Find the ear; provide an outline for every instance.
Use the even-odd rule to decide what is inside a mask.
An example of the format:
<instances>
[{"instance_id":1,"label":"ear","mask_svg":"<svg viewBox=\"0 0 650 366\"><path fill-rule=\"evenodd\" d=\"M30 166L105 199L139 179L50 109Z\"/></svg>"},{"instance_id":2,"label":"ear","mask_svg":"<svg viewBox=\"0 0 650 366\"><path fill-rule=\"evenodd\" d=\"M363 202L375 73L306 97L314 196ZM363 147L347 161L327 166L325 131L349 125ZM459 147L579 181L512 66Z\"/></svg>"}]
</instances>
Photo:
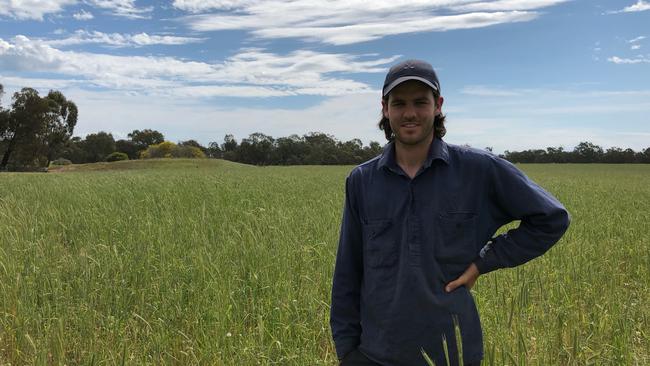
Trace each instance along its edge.
<instances>
[{"instance_id":1,"label":"ear","mask_svg":"<svg viewBox=\"0 0 650 366\"><path fill-rule=\"evenodd\" d=\"M382 103L382 112L384 117L388 119L388 107L387 100L382 98L381 105Z\"/></svg>"},{"instance_id":2,"label":"ear","mask_svg":"<svg viewBox=\"0 0 650 366\"><path fill-rule=\"evenodd\" d=\"M442 107L444 102L444 98L441 96L439 96L436 103L436 113L434 114L438 115L442 114Z\"/></svg>"}]
</instances>

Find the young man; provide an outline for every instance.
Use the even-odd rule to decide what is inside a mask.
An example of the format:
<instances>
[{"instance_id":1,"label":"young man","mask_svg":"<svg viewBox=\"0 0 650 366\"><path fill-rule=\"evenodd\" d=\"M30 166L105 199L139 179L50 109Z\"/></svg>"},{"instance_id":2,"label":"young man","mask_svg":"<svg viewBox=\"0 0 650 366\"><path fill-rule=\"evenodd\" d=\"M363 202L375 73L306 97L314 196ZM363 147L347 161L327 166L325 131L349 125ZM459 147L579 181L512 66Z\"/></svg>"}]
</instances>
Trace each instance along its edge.
<instances>
[{"instance_id":1,"label":"young man","mask_svg":"<svg viewBox=\"0 0 650 366\"><path fill-rule=\"evenodd\" d=\"M487 152L446 144L442 139L445 132L439 81L431 65L423 61L409 60L392 67L387 74L383 88L381 128L389 141L381 155L355 168L346 179L346 197L332 290L331 327L338 357L344 366L361 365L409 366L426 365L423 350L439 365L446 365L443 339L452 365L458 365L459 360L455 332L455 323L461 332L463 361L467 365L479 365L483 356L482 333L478 314L470 289L480 275L501 268L520 265L546 252L566 232L570 216L559 202L510 163ZM514 220L521 220L519 227L496 237L492 237L499 227Z\"/></svg>"}]
</instances>

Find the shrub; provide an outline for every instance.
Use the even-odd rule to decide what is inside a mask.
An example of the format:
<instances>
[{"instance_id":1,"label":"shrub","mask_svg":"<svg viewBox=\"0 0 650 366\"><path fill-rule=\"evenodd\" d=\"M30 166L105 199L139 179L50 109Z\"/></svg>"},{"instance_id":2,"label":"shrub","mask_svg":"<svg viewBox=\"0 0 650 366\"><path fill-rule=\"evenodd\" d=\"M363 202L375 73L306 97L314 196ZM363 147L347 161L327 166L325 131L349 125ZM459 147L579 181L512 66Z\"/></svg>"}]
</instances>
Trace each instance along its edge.
<instances>
[{"instance_id":1,"label":"shrub","mask_svg":"<svg viewBox=\"0 0 650 366\"><path fill-rule=\"evenodd\" d=\"M73 163L69 160L64 158L58 158L58 159L51 161L51 165L56 165L60 166L69 165Z\"/></svg>"},{"instance_id":2,"label":"shrub","mask_svg":"<svg viewBox=\"0 0 650 366\"><path fill-rule=\"evenodd\" d=\"M113 152L106 157L106 161L109 162L121 161L125 160L129 160L129 158L127 154L122 152Z\"/></svg>"},{"instance_id":3,"label":"shrub","mask_svg":"<svg viewBox=\"0 0 650 366\"><path fill-rule=\"evenodd\" d=\"M192 146L178 146L172 153L173 157L186 158L205 158L206 156L204 152L199 148Z\"/></svg>"},{"instance_id":4,"label":"shrub","mask_svg":"<svg viewBox=\"0 0 650 366\"><path fill-rule=\"evenodd\" d=\"M172 158L172 151L178 147L175 143L167 141L163 142L158 144L151 145L145 150L140 153L140 158L146 159L151 158Z\"/></svg>"},{"instance_id":5,"label":"shrub","mask_svg":"<svg viewBox=\"0 0 650 366\"><path fill-rule=\"evenodd\" d=\"M144 159L153 158L204 158L206 157L202 150L196 147L192 146L178 145L172 142L166 141L159 144L151 145L145 150L140 153L140 158Z\"/></svg>"}]
</instances>

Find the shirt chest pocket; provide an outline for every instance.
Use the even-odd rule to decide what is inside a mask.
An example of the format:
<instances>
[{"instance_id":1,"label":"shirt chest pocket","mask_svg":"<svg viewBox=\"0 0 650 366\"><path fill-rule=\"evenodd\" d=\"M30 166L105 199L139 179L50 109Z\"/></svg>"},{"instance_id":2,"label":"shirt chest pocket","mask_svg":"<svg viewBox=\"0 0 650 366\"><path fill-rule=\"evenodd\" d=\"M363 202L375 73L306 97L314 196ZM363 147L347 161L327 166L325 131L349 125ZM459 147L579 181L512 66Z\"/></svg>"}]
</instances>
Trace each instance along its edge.
<instances>
[{"instance_id":1,"label":"shirt chest pocket","mask_svg":"<svg viewBox=\"0 0 650 366\"><path fill-rule=\"evenodd\" d=\"M468 212L440 214L436 219L436 248L435 252L438 260L443 263L468 263L475 259L476 255L476 234L477 230L476 226L478 217L476 213Z\"/></svg>"},{"instance_id":2,"label":"shirt chest pocket","mask_svg":"<svg viewBox=\"0 0 650 366\"><path fill-rule=\"evenodd\" d=\"M398 255L397 250L397 242L395 234L395 229L391 220L380 220L369 222L363 226L364 244L364 262L373 268L388 267L392 266L396 263Z\"/></svg>"}]
</instances>

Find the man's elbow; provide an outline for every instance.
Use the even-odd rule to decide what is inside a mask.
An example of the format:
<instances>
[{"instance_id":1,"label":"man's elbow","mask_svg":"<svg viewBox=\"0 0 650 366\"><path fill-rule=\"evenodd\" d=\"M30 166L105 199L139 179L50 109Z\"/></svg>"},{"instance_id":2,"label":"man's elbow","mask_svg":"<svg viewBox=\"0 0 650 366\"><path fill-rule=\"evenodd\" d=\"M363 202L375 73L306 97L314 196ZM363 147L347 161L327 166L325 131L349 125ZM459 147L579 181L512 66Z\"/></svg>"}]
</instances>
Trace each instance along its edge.
<instances>
[{"instance_id":1,"label":"man's elbow","mask_svg":"<svg viewBox=\"0 0 650 366\"><path fill-rule=\"evenodd\" d=\"M559 236L558 240L563 236L568 229L570 225L572 219L570 214L566 208L562 208L561 212L559 216L559 229L558 227Z\"/></svg>"},{"instance_id":2,"label":"man's elbow","mask_svg":"<svg viewBox=\"0 0 650 366\"><path fill-rule=\"evenodd\" d=\"M569 228L571 221L571 215L562 205L548 212L543 223L538 221L539 227L538 225L536 235L538 240L537 242L540 248L543 248L543 252L547 251L561 239Z\"/></svg>"},{"instance_id":3,"label":"man's elbow","mask_svg":"<svg viewBox=\"0 0 650 366\"><path fill-rule=\"evenodd\" d=\"M552 219L548 221L545 231L545 236L544 234L546 245L546 250L550 249L554 245L564 236L570 225L571 221L571 216L567 210L563 207L559 207L558 209L554 211L552 215L550 216Z\"/></svg>"}]
</instances>

